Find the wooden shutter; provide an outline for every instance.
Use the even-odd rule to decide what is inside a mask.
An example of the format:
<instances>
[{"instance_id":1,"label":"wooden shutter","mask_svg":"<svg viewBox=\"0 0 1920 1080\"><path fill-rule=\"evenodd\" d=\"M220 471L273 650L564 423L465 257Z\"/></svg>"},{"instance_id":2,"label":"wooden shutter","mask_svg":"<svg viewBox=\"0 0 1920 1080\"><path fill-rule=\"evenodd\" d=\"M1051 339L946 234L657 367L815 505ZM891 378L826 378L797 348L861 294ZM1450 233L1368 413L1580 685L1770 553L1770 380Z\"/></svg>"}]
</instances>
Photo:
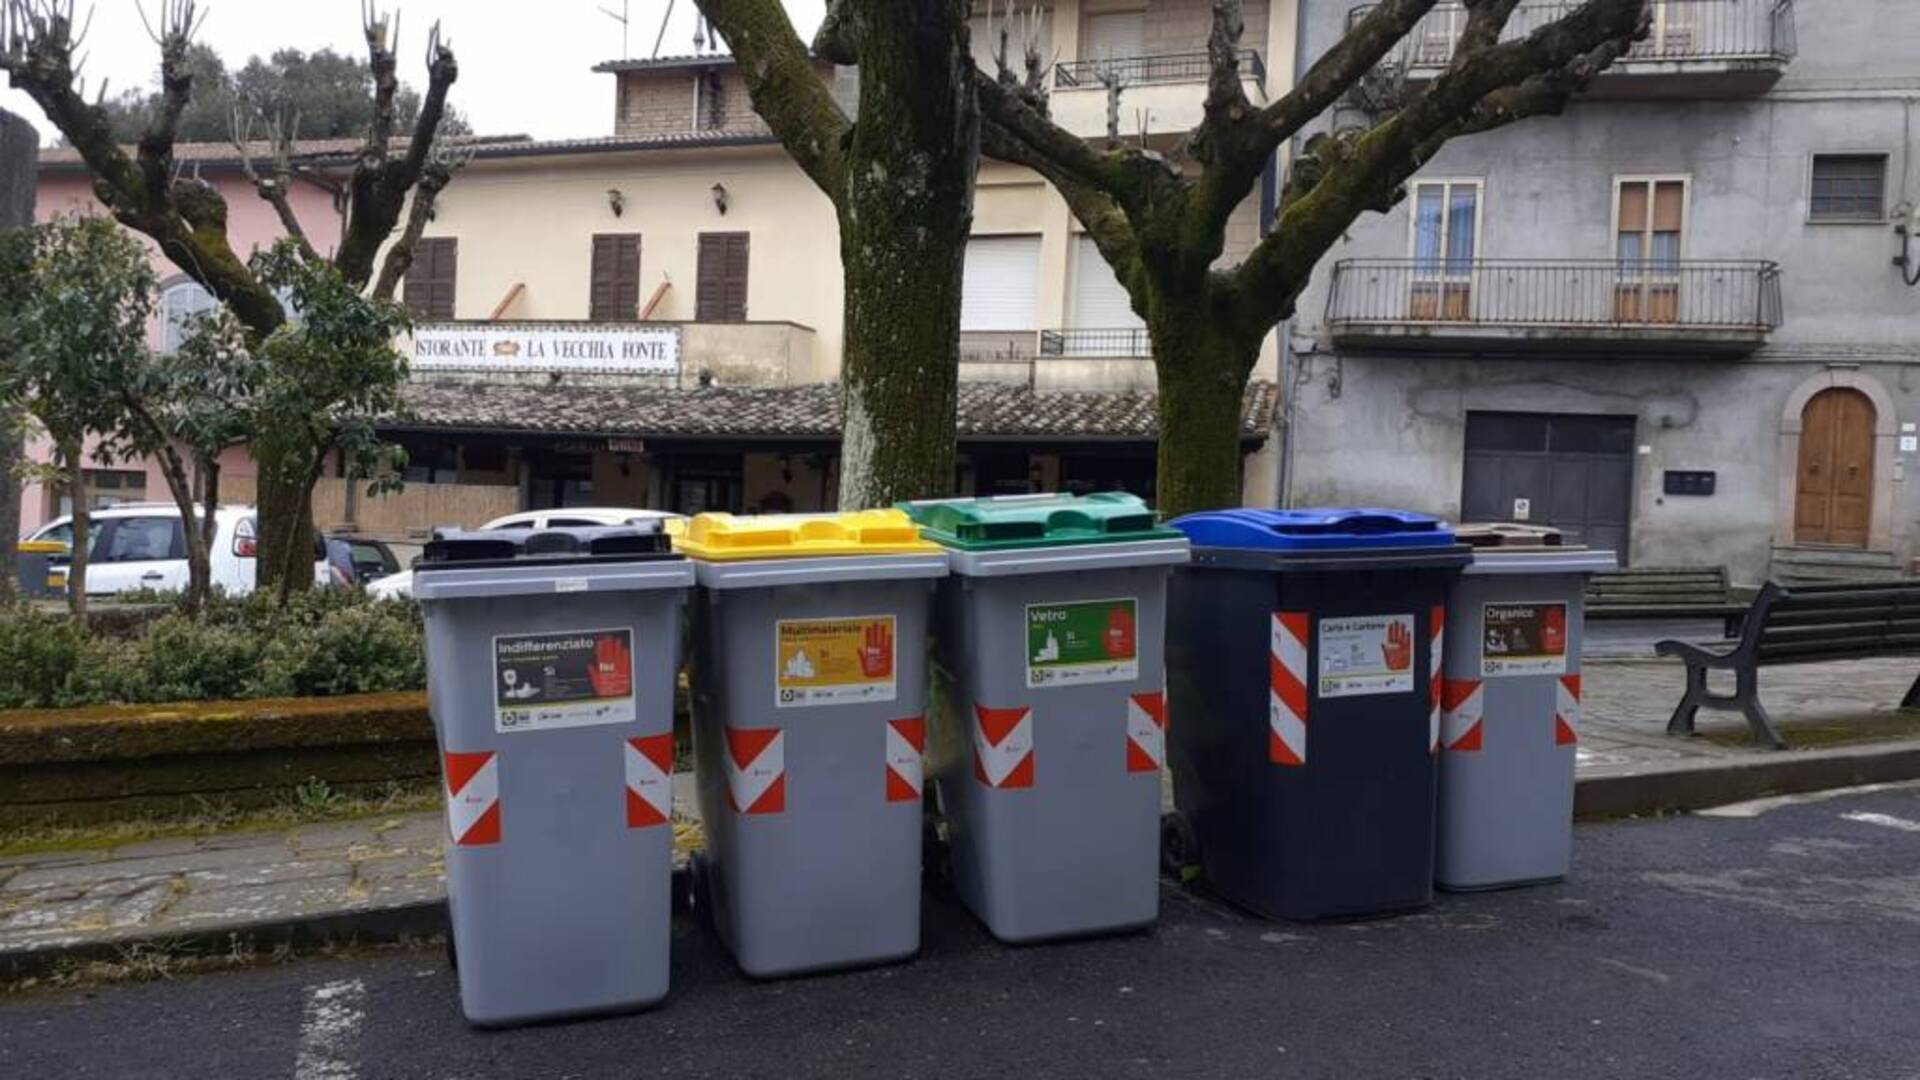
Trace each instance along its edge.
<instances>
[{"instance_id":1,"label":"wooden shutter","mask_svg":"<svg viewBox=\"0 0 1920 1080\"><path fill-rule=\"evenodd\" d=\"M632 321L636 319L639 299L641 240L639 234L601 234L593 236L590 283L590 319L596 321Z\"/></svg>"},{"instance_id":2,"label":"wooden shutter","mask_svg":"<svg viewBox=\"0 0 1920 1080\"><path fill-rule=\"evenodd\" d=\"M741 322L747 319L747 305L749 233L703 233L699 239L696 292L696 322Z\"/></svg>"},{"instance_id":3,"label":"wooden shutter","mask_svg":"<svg viewBox=\"0 0 1920 1080\"><path fill-rule=\"evenodd\" d=\"M422 238L416 241L411 262L404 279L403 303L415 319L448 320L455 318L455 295L457 252L457 239L448 237Z\"/></svg>"}]
</instances>

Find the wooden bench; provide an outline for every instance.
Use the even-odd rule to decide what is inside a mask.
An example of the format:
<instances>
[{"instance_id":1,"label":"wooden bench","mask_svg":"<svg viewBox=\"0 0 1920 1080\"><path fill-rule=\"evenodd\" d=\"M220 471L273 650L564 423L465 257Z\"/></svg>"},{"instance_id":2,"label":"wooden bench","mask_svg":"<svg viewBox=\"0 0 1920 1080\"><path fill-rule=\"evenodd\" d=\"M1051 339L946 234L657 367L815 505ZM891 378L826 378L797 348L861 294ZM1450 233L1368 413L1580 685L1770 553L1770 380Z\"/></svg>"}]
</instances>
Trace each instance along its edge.
<instances>
[{"instance_id":1,"label":"wooden bench","mask_svg":"<svg viewBox=\"0 0 1920 1080\"><path fill-rule=\"evenodd\" d=\"M1769 582L1754 600L1740 636L1731 649L1715 651L1671 639L1656 643L1656 654L1680 658L1687 666L1687 687L1667 727L1668 735L1693 734L1695 713L1702 707L1742 711L1757 742L1783 749L1787 746L1759 700L1756 673L1761 666L1920 653L1920 580L1907 579L1898 581L1811 585L1788 587ZM1709 670L1733 670L1737 687L1732 695L1710 694L1705 681ZM1902 699L1901 708L1920 708L1920 681L1918 677Z\"/></svg>"},{"instance_id":2,"label":"wooden bench","mask_svg":"<svg viewBox=\"0 0 1920 1080\"><path fill-rule=\"evenodd\" d=\"M1590 576L1586 592L1586 618L1592 620L1657 619L1721 619L1728 639L1738 637L1750 605L1734 596L1725 567L1637 567L1596 573Z\"/></svg>"}]
</instances>

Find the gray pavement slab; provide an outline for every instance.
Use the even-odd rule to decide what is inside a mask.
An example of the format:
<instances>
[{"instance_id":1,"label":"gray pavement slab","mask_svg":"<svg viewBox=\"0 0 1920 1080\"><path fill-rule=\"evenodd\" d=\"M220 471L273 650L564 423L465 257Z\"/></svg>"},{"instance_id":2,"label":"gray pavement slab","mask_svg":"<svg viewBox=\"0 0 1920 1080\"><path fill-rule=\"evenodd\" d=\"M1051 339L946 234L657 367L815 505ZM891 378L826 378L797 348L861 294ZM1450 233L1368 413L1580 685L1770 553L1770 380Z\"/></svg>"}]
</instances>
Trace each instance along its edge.
<instances>
[{"instance_id":1,"label":"gray pavement slab","mask_svg":"<svg viewBox=\"0 0 1920 1080\"><path fill-rule=\"evenodd\" d=\"M1145 933L1019 948L997 944L945 894L927 894L922 954L909 964L767 983L740 976L714 938L685 920L675 922L671 996L648 1014L476 1033L460 1019L455 982L437 948L352 954L134 984L29 992L0 1000L0 1076L229 1080L279 1076L396 1080L593 1077L835 1078L1337 1077L1341 1080L1911 1080L1920 1049L1911 1003L1920 941L1920 786L1785 801L1728 814L1580 825L1572 878L1553 886L1441 897L1431 910L1391 920L1285 925L1257 920L1190 890L1164 889L1160 924Z\"/></svg>"}]
</instances>

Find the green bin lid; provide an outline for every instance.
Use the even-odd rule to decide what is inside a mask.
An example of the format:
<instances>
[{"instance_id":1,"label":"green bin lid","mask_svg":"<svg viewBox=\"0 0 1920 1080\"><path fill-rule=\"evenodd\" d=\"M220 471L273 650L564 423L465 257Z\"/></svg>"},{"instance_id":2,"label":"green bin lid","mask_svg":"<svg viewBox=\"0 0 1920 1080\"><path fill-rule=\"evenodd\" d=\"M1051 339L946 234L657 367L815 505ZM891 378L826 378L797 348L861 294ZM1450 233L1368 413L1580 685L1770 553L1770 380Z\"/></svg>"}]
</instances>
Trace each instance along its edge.
<instances>
[{"instance_id":1,"label":"green bin lid","mask_svg":"<svg viewBox=\"0 0 1920 1080\"><path fill-rule=\"evenodd\" d=\"M1113 542L1180 539L1182 534L1157 523L1154 513L1139 497L1123 492L1103 492L1082 496L1055 493L922 501L899 504L921 529L923 537L953 549L979 551Z\"/></svg>"}]
</instances>

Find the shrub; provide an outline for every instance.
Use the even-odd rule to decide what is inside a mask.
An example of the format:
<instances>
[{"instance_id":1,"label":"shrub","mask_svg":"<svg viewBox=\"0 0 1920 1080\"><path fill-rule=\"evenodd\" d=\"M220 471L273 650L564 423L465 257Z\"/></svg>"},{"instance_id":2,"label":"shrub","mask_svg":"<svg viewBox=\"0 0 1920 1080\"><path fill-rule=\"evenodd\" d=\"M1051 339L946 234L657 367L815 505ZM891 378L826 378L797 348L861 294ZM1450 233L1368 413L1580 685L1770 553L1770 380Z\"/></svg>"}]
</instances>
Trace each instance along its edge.
<instances>
[{"instance_id":1,"label":"shrub","mask_svg":"<svg viewBox=\"0 0 1920 1080\"><path fill-rule=\"evenodd\" d=\"M90 635L65 617L22 606L0 609L0 708L64 707L100 704L291 696L317 696L416 689L424 686L423 640L419 609L409 601L373 601L357 590L325 590L297 596L283 609L260 598L215 598L198 619L174 611L154 618L132 637Z\"/></svg>"}]
</instances>

